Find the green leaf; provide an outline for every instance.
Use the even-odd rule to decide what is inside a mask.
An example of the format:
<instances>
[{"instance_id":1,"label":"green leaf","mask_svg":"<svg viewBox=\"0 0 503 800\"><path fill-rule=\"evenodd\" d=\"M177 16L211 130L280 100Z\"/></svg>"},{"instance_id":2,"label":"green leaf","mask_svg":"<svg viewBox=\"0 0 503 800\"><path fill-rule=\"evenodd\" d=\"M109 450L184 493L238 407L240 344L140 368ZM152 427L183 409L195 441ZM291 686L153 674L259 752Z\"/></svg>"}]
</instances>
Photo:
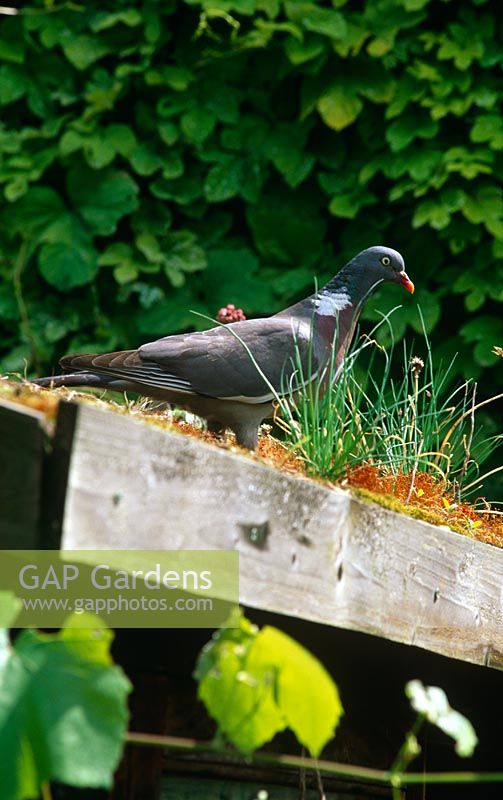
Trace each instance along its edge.
<instances>
[{"instance_id":1,"label":"green leaf","mask_svg":"<svg viewBox=\"0 0 503 800\"><path fill-rule=\"evenodd\" d=\"M120 23L130 27L136 27L142 23L142 16L138 9L130 8L111 13L105 11L95 14L89 26L93 32L99 32L110 28Z\"/></svg>"},{"instance_id":2,"label":"green leaf","mask_svg":"<svg viewBox=\"0 0 503 800\"><path fill-rule=\"evenodd\" d=\"M98 134L84 142L83 151L87 162L93 169L97 170L109 165L115 159L115 150L108 140Z\"/></svg>"},{"instance_id":3,"label":"green leaf","mask_svg":"<svg viewBox=\"0 0 503 800\"><path fill-rule=\"evenodd\" d=\"M239 613L235 612L230 619L228 627L216 633L200 654L195 675L199 683L198 694L221 731L243 753L251 753L288 725L313 755L317 755L332 736L342 712L342 708L335 685L320 663L307 651L285 634L267 625L261 632Z\"/></svg>"},{"instance_id":4,"label":"green leaf","mask_svg":"<svg viewBox=\"0 0 503 800\"><path fill-rule=\"evenodd\" d=\"M222 202L236 196L240 192L242 181L242 163L240 158L228 158L224 162L218 163L209 170L204 185L204 190L206 198L210 203Z\"/></svg>"},{"instance_id":5,"label":"green leaf","mask_svg":"<svg viewBox=\"0 0 503 800\"><path fill-rule=\"evenodd\" d=\"M411 309L407 307L408 323L417 333L422 334L423 330L430 335L437 325L441 317L442 309L440 301L438 297L425 289L421 289L420 300L421 305L417 304Z\"/></svg>"},{"instance_id":6,"label":"green leaf","mask_svg":"<svg viewBox=\"0 0 503 800\"><path fill-rule=\"evenodd\" d=\"M494 150L499 150L503 149L503 121L501 116L491 115L483 115L477 117L474 125L471 131L470 135L471 141L478 143L487 141Z\"/></svg>"},{"instance_id":7,"label":"green leaf","mask_svg":"<svg viewBox=\"0 0 503 800\"><path fill-rule=\"evenodd\" d=\"M0 105L7 105L23 97L29 86L29 81L20 68L4 65L0 67Z\"/></svg>"},{"instance_id":8,"label":"green leaf","mask_svg":"<svg viewBox=\"0 0 503 800\"><path fill-rule=\"evenodd\" d=\"M98 266L114 266L114 279L121 285L131 282L137 278L143 265L138 263L135 260L132 247L124 243L117 242L109 245L103 253L98 257Z\"/></svg>"},{"instance_id":9,"label":"green leaf","mask_svg":"<svg viewBox=\"0 0 503 800\"><path fill-rule=\"evenodd\" d=\"M81 71L86 69L101 58L109 53L109 46L105 43L103 39L85 34L76 36L72 36L62 41L62 47L65 55L72 65Z\"/></svg>"},{"instance_id":10,"label":"green leaf","mask_svg":"<svg viewBox=\"0 0 503 800\"><path fill-rule=\"evenodd\" d=\"M40 249L38 258L40 271L46 281L61 291L67 291L76 287L84 285L92 281L97 271L97 252L92 248L74 247L63 242L57 242L53 244L44 244Z\"/></svg>"},{"instance_id":11,"label":"green leaf","mask_svg":"<svg viewBox=\"0 0 503 800\"><path fill-rule=\"evenodd\" d=\"M346 21L341 13L331 9L306 4L305 6L301 6L302 9L298 19L295 16L295 20L305 27L307 30L327 36L332 39L342 39L346 35L347 29Z\"/></svg>"},{"instance_id":12,"label":"green leaf","mask_svg":"<svg viewBox=\"0 0 503 800\"><path fill-rule=\"evenodd\" d=\"M162 336L172 332L194 327L198 325L198 318L190 311L197 311L204 314L209 314L208 309L204 304L190 296L185 287L171 297L155 302L156 298L151 299L150 295L144 290L143 295L144 301L137 318L137 326L140 333L151 336ZM143 296L140 293L140 304Z\"/></svg>"},{"instance_id":13,"label":"green leaf","mask_svg":"<svg viewBox=\"0 0 503 800\"><path fill-rule=\"evenodd\" d=\"M24 176L18 176L5 185L4 192L5 198L10 202L14 202L24 196L28 189L28 182Z\"/></svg>"},{"instance_id":14,"label":"green leaf","mask_svg":"<svg viewBox=\"0 0 503 800\"><path fill-rule=\"evenodd\" d=\"M460 334L464 341L475 345L473 352L474 358L477 363L485 367L492 366L498 362L498 358L493 351L494 346L503 340L503 322L499 317L488 315L483 315L471 320L460 328Z\"/></svg>"},{"instance_id":15,"label":"green leaf","mask_svg":"<svg viewBox=\"0 0 503 800\"><path fill-rule=\"evenodd\" d=\"M42 783L52 780L79 787L109 789L120 757L127 720L126 698L131 686L120 669L112 665L109 653L111 634L96 618L84 614L79 623L89 627L67 628L56 634L41 634L27 629L19 635L12 650L4 639L0 644L0 746L3 756L0 762L0 782L3 800L21 800L37 797Z\"/></svg>"},{"instance_id":16,"label":"green leaf","mask_svg":"<svg viewBox=\"0 0 503 800\"><path fill-rule=\"evenodd\" d=\"M343 711L336 685L318 660L291 638L275 628L266 625L261 631L250 649L246 663L246 670L255 675L270 676L270 681L276 684L275 693L277 705L290 729L294 732L299 742L305 746L313 757L317 757L325 746L333 737Z\"/></svg>"},{"instance_id":17,"label":"green leaf","mask_svg":"<svg viewBox=\"0 0 503 800\"><path fill-rule=\"evenodd\" d=\"M20 18L12 18L2 19L2 23L0 31L0 61L6 61L18 64L23 64L25 57L25 45L22 27L22 22Z\"/></svg>"},{"instance_id":18,"label":"green leaf","mask_svg":"<svg viewBox=\"0 0 503 800\"><path fill-rule=\"evenodd\" d=\"M444 691L438 687L432 686L426 687L418 680L412 680L406 686L406 694L410 701L413 709L426 717L429 722L435 725L454 740L457 754L462 757L468 757L472 756L478 741L475 731L470 721L461 714L450 707L447 697Z\"/></svg>"},{"instance_id":19,"label":"green leaf","mask_svg":"<svg viewBox=\"0 0 503 800\"><path fill-rule=\"evenodd\" d=\"M305 38L301 41L293 37L291 37L286 40L284 47L287 56L290 62L296 66L303 64L312 60L323 53L326 49L326 44L321 40L315 37L311 38Z\"/></svg>"},{"instance_id":20,"label":"green leaf","mask_svg":"<svg viewBox=\"0 0 503 800\"><path fill-rule=\"evenodd\" d=\"M428 117L420 117L413 115L407 114L400 117L388 126L386 133L386 138L390 145L392 151L397 152L404 149L417 137L426 138L433 138L438 132L439 127L438 122Z\"/></svg>"},{"instance_id":21,"label":"green leaf","mask_svg":"<svg viewBox=\"0 0 503 800\"><path fill-rule=\"evenodd\" d=\"M232 245L218 246L208 252L208 267L201 277L201 283L206 301L215 314L218 309L230 302L244 309L246 314L254 313L261 314L271 313L277 310L269 282L264 280L259 270L259 261L254 253L244 246Z\"/></svg>"},{"instance_id":22,"label":"green leaf","mask_svg":"<svg viewBox=\"0 0 503 800\"><path fill-rule=\"evenodd\" d=\"M145 74L145 80L148 85L167 85L176 91L180 92L185 91L194 79L193 73L187 68L179 66L163 66L157 69L150 69Z\"/></svg>"},{"instance_id":23,"label":"green leaf","mask_svg":"<svg viewBox=\"0 0 503 800\"><path fill-rule=\"evenodd\" d=\"M177 127L174 123L170 122L163 122L158 125L158 131L161 139L166 145L170 147L178 141L179 135L179 131Z\"/></svg>"},{"instance_id":24,"label":"green leaf","mask_svg":"<svg viewBox=\"0 0 503 800\"><path fill-rule=\"evenodd\" d=\"M148 146L141 144L135 149L131 155L131 165L137 173L143 176L149 176L153 174L161 168L163 164L162 159L148 148Z\"/></svg>"},{"instance_id":25,"label":"green leaf","mask_svg":"<svg viewBox=\"0 0 503 800\"><path fill-rule=\"evenodd\" d=\"M305 143L307 136L307 131L300 128L292 132L290 125L278 125L265 142L264 150L269 158L284 178L288 185L294 187L300 184L311 171L315 163L315 157L304 152Z\"/></svg>"},{"instance_id":26,"label":"green leaf","mask_svg":"<svg viewBox=\"0 0 503 800\"><path fill-rule=\"evenodd\" d=\"M168 233L166 239L165 255L164 262L166 271L169 276L176 272L194 272L202 270L207 266L207 259L204 249L198 244L196 236L192 231L177 231Z\"/></svg>"},{"instance_id":27,"label":"green leaf","mask_svg":"<svg viewBox=\"0 0 503 800\"><path fill-rule=\"evenodd\" d=\"M128 173L119 171L106 170L95 172L85 167L72 169L68 174L67 181L68 193L75 207L92 231L100 235L108 235L114 233L120 219L126 214L138 208L138 186Z\"/></svg>"},{"instance_id":28,"label":"green leaf","mask_svg":"<svg viewBox=\"0 0 503 800\"><path fill-rule=\"evenodd\" d=\"M213 113L204 108L196 107L182 115L180 124L183 132L189 141L199 144L203 143L211 134L215 126L216 120Z\"/></svg>"},{"instance_id":29,"label":"green leaf","mask_svg":"<svg viewBox=\"0 0 503 800\"><path fill-rule=\"evenodd\" d=\"M493 234L496 238L503 239L503 190L496 186L483 186L478 190L474 196L469 196L463 205L462 212L469 221L474 224L484 224L488 231Z\"/></svg>"},{"instance_id":30,"label":"green leaf","mask_svg":"<svg viewBox=\"0 0 503 800\"><path fill-rule=\"evenodd\" d=\"M162 264L164 261L164 255L162 251L160 243L156 237L147 233L141 233L136 238L136 245L150 263Z\"/></svg>"},{"instance_id":31,"label":"green leaf","mask_svg":"<svg viewBox=\"0 0 503 800\"><path fill-rule=\"evenodd\" d=\"M354 219L363 207L374 204L377 201L375 195L359 187L349 192L339 194L331 200L329 207L330 213L338 217L350 219Z\"/></svg>"},{"instance_id":32,"label":"green leaf","mask_svg":"<svg viewBox=\"0 0 503 800\"><path fill-rule=\"evenodd\" d=\"M337 131L342 130L353 123L360 113L363 107L363 103L352 90L342 84L330 87L331 88L317 100L317 108L325 123L331 128Z\"/></svg>"},{"instance_id":33,"label":"green leaf","mask_svg":"<svg viewBox=\"0 0 503 800\"><path fill-rule=\"evenodd\" d=\"M24 196L3 212L2 218L11 233L21 234L25 238L36 238L42 235L45 229L55 222L65 210L63 203L60 197L54 190L44 186L37 186L29 189Z\"/></svg>"},{"instance_id":34,"label":"green leaf","mask_svg":"<svg viewBox=\"0 0 503 800\"><path fill-rule=\"evenodd\" d=\"M98 262L99 266L116 266L131 258L133 253L131 246L125 243L119 242L115 242L107 247L99 257Z\"/></svg>"},{"instance_id":35,"label":"green leaf","mask_svg":"<svg viewBox=\"0 0 503 800\"><path fill-rule=\"evenodd\" d=\"M292 263L297 266L311 264L315 261L321 248L325 233L326 223L309 202L308 198L298 193L275 191L265 196L260 204L249 207L247 214L257 249L265 258L284 263Z\"/></svg>"},{"instance_id":36,"label":"green leaf","mask_svg":"<svg viewBox=\"0 0 503 800\"><path fill-rule=\"evenodd\" d=\"M139 272L137 268L131 263L125 263L118 266L114 269L114 277L117 282L121 285L129 283L137 279Z\"/></svg>"},{"instance_id":37,"label":"green leaf","mask_svg":"<svg viewBox=\"0 0 503 800\"><path fill-rule=\"evenodd\" d=\"M136 137L134 132L128 125L122 124L113 124L106 127L105 135L107 142L114 148L115 152L126 158L130 158L136 146Z\"/></svg>"}]
</instances>

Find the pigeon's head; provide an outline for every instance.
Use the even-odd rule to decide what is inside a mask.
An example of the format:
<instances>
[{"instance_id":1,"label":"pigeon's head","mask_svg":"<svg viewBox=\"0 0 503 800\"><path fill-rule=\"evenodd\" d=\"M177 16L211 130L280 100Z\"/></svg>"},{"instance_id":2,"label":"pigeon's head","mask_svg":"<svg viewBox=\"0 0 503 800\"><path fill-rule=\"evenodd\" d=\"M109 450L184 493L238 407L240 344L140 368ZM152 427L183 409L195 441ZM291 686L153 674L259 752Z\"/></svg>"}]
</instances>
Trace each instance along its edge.
<instances>
[{"instance_id":1,"label":"pigeon's head","mask_svg":"<svg viewBox=\"0 0 503 800\"><path fill-rule=\"evenodd\" d=\"M364 270L373 278L375 278L375 283L383 281L401 284L410 293L414 293L414 285L407 275L403 258L399 252L393 249L382 246L373 246L361 252L351 261L349 266L356 271Z\"/></svg>"}]
</instances>

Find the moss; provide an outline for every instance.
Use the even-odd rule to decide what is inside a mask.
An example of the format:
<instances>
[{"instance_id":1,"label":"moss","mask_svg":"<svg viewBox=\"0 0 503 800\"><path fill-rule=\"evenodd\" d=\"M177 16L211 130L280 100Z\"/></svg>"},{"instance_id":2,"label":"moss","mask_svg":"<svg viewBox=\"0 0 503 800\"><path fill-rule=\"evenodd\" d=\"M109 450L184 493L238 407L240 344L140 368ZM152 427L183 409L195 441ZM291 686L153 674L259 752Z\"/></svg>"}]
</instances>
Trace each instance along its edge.
<instances>
[{"instance_id":1,"label":"moss","mask_svg":"<svg viewBox=\"0 0 503 800\"><path fill-rule=\"evenodd\" d=\"M447 527L470 538L474 538L472 533L455 521L450 521L439 514L424 507L414 506L406 504L392 495L386 494L386 495L371 491L367 489L353 487L351 490L354 494L365 502L375 503L391 511L404 515L441 527Z\"/></svg>"}]
</instances>

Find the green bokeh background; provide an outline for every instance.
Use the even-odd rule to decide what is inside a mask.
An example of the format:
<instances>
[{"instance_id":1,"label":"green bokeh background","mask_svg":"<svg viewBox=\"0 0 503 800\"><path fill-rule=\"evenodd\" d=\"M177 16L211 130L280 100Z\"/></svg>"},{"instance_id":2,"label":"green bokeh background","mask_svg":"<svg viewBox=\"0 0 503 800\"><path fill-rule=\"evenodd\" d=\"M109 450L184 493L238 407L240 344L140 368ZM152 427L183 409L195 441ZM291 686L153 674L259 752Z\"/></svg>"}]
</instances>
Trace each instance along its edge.
<instances>
[{"instance_id":1,"label":"green bokeh background","mask_svg":"<svg viewBox=\"0 0 503 800\"><path fill-rule=\"evenodd\" d=\"M418 292L410 299L397 287L384 287L369 304L364 315L370 320L400 302L404 306L394 314L395 335L420 338L419 302L438 358L458 352L457 376L478 378L482 397L498 390L503 362L490 351L503 343L503 194L500 182L503 147L503 122L499 105L503 51L498 0L335 0L331 3L269 0L165 0L58 3L36 1L17 16L0 15L0 371L48 372L63 352L122 349L168 333L206 325L191 309L214 317L220 306L232 301L250 316L273 313L333 275L346 260L368 245L384 244L401 250Z\"/></svg>"}]
</instances>

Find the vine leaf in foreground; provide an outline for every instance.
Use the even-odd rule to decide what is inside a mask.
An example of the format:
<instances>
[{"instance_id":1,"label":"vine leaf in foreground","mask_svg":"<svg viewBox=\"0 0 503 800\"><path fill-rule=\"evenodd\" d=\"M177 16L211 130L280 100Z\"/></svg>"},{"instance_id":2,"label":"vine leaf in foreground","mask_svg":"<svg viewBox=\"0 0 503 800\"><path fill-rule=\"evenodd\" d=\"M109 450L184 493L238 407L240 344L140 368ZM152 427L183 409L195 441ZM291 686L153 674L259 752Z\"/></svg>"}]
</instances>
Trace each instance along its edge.
<instances>
[{"instance_id":1,"label":"vine leaf in foreground","mask_svg":"<svg viewBox=\"0 0 503 800\"><path fill-rule=\"evenodd\" d=\"M236 609L227 627L217 632L199 655L195 676L199 684L199 697L218 724L220 732L242 752L250 753L272 738L276 733L289 727L313 756L318 756L325 745L333 736L343 711L336 685L318 660L290 637L273 627L267 626L260 631Z\"/></svg>"},{"instance_id":2,"label":"vine leaf in foreground","mask_svg":"<svg viewBox=\"0 0 503 800\"><path fill-rule=\"evenodd\" d=\"M26 800L38 797L41 785L52 780L79 787L108 788L112 786L113 775L121 755L128 717L126 701L131 686L119 667L113 665L109 650L113 635L96 616L86 614L69 619L67 626L56 634L46 634L30 630L22 631L12 648L6 635L0 638L0 783L3 800Z\"/></svg>"}]
</instances>

